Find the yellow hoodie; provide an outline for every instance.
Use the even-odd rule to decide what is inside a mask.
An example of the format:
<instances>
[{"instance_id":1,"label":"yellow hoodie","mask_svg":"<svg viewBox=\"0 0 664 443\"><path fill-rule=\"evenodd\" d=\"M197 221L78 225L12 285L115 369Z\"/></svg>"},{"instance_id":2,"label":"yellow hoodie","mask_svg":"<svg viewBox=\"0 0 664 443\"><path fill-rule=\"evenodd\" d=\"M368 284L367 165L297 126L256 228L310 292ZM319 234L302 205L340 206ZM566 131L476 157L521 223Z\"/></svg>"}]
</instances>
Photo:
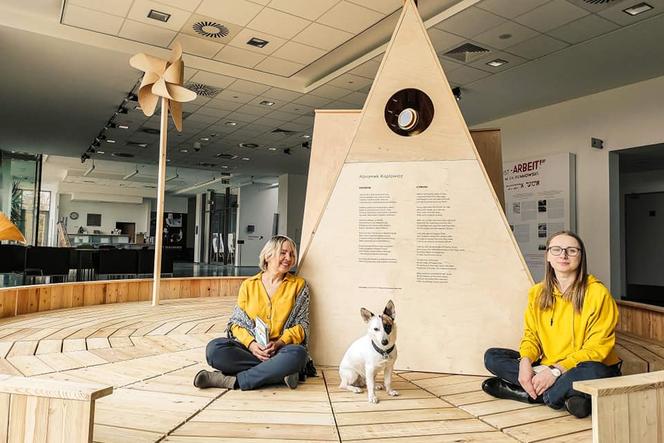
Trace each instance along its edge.
<instances>
[{"instance_id":1,"label":"yellow hoodie","mask_svg":"<svg viewBox=\"0 0 664 443\"><path fill-rule=\"evenodd\" d=\"M539 306L538 297L543 288L543 281L531 287L528 296L528 306L525 313L524 333L520 346L520 355L535 362L541 358L541 364L546 365L558 364L568 370L585 361L601 362L607 365L614 365L620 361L614 352L615 338L615 329L618 319L618 308L608 289L594 276L588 275L582 313L576 312L571 302L564 300L558 289L554 291L554 307L543 312Z\"/></svg>"}]
</instances>

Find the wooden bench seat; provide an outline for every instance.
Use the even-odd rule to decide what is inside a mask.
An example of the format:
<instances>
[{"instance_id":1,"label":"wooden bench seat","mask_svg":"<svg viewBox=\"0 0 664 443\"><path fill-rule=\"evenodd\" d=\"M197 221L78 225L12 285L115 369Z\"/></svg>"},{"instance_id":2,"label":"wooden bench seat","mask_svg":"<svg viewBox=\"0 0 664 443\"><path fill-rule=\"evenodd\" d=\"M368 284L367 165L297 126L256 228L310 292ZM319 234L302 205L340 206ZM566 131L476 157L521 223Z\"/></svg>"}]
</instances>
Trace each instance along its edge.
<instances>
[{"instance_id":1,"label":"wooden bench seat","mask_svg":"<svg viewBox=\"0 0 664 443\"><path fill-rule=\"evenodd\" d=\"M627 375L664 370L664 343L655 340L644 338L625 332L617 332L616 353L623 361L622 371L623 375Z\"/></svg>"},{"instance_id":2,"label":"wooden bench seat","mask_svg":"<svg viewBox=\"0 0 664 443\"><path fill-rule=\"evenodd\" d=\"M91 442L94 419L95 400L113 393L113 388L105 385L66 382L34 377L30 378L6 375L0 375L0 437L6 442L35 442L39 441L76 443Z\"/></svg>"}]
</instances>

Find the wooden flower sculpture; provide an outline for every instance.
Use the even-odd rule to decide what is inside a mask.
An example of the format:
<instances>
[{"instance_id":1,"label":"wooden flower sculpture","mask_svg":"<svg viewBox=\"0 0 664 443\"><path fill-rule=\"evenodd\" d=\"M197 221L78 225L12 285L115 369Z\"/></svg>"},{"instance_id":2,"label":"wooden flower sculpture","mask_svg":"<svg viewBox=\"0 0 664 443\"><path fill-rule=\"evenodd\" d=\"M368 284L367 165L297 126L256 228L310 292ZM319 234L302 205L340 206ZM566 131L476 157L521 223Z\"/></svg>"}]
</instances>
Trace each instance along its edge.
<instances>
[{"instance_id":1,"label":"wooden flower sculpture","mask_svg":"<svg viewBox=\"0 0 664 443\"><path fill-rule=\"evenodd\" d=\"M196 98L196 93L183 87L184 64L182 60L182 47L177 41L172 48L172 57L167 61L142 53L134 55L130 60L130 66L145 72L138 91L138 101L145 115L149 117L153 115L160 97L165 99L165 103L170 111L174 123L178 131L182 131L182 108L181 103L191 101Z\"/></svg>"},{"instance_id":2,"label":"wooden flower sculpture","mask_svg":"<svg viewBox=\"0 0 664 443\"><path fill-rule=\"evenodd\" d=\"M26 243L26 240L23 235L17 227L0 211L0 240L11 240L23 243Z\"/></svg>"}]
</instances>

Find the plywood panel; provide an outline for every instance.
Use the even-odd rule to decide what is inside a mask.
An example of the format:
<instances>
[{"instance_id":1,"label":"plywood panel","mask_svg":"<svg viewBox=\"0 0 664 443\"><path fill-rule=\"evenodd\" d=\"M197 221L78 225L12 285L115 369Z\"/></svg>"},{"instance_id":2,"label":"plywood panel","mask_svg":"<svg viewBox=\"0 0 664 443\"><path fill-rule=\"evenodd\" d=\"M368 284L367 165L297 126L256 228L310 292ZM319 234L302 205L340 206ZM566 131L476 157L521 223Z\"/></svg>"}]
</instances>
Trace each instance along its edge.
<instances>
[{"instance_id":1,"label":"plywood panel","mask_svg":"<svg viewBox=\"0 0 664 443\"><path fill-rule=\"evenodd\" d=\"M306 193L311 209L302 243L308 245L301 260L300 274L307 279L312 289L311 351L318 364L338 365L347 346L366 331L358 312L362 306L379 313L390 298L395 302L399 329L397 368L464 374L486 374L481 357L487 348L495 346L515 348L519 343L526 293L532 282L501 207L458 108L417 11L410 0L406 3L356 128L351 124L353 115L327 115L314 123L326 148L332 144L326 137L336 136L339 142L355 131L342 170L337 174L339 156L333 153L330 166L324 153L313 152L309 177L325 175ZM431 98L435 112L430 126L420 134L408 137L392 133L385 121L385 108L392 95L405 88L419 89ZM463 391L451 389L449 394L477 389L470 385ZM491 325L491 335L477 325ZM317 221L315 208L323 212Z\"/></svg>"}]
</instances>

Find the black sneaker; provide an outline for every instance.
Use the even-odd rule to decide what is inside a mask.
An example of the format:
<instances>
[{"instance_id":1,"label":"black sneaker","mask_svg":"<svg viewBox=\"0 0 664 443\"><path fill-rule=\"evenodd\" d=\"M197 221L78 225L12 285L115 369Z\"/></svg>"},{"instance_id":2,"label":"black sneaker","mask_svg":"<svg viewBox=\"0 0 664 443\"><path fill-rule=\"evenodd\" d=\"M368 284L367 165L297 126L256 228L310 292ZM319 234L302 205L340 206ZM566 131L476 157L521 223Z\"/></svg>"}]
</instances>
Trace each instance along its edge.
<instances>
[{"instance_id":1,"label":"black sneaker","mask_svg":"<svg viewBox=\"0 0 664 443\"><path fill-rule=\"evenodd\" d=\"M590 415L592 407L591 404L591 399L588 397L577 395L572 395L565 400L565 406L568 412L578 418L584 418Z\"/></svg>"},{"instance_id":2,"label":"black sneaker","mask_svg":"<svg viewBox=\"0 0 664 443\"><path fill-rule=\"evenodd\" d=\"M505 381L498 377L493 377L485 380L482 384L482 390L492 396L497 398L514 400L526 403L536 403L525 391L522 387L513 385Z\"/></svg>"},{"instance_id":3,"label":"black sneaker","mask_svg":"<svg viewBox=\"0 0 664 443\"><path fill-rule=\"evenodd\" d=\"M284 382L290 389L294 389L297 388L299 379L299 375L298 373L293 373L284 377Z\"/></svg>"}]
</instances>

